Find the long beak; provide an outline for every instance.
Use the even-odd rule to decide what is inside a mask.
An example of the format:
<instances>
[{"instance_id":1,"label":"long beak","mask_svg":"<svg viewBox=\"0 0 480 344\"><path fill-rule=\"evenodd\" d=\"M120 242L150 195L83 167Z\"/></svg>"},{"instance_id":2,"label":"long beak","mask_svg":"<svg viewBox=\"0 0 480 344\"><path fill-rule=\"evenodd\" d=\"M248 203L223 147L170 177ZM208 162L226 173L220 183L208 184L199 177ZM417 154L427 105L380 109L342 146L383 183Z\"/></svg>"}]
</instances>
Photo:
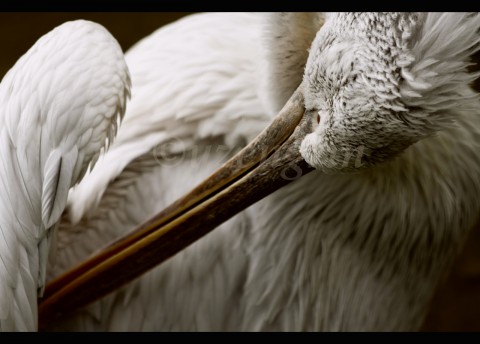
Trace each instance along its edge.
<instances>
[{"instance_id":1,"label":"long beak","mask_svg":"<svg viewBox=\"0 0 480 344\"><path fill-rule=\"evenodd\" d=\"M52 281L46 288L44 295L39 304L39 329L57 317L84 306L104 296L137 277L169 258L242 210L301 176L313 170L303 159L299 153L299 146L304 136L312 131L312 118L306 117L300 85L285 106L271 124L251 143L226 163L211 176L186 195L124 237L111 244L96 255Z\"/></svg>"}]
</instances>

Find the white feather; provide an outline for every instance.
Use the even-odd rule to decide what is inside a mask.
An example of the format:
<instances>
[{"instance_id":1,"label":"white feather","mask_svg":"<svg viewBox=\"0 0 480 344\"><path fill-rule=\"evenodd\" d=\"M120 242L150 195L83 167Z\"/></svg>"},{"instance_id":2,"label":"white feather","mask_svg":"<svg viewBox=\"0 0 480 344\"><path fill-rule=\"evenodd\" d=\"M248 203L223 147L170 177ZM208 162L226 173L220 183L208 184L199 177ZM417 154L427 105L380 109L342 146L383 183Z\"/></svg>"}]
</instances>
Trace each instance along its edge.
<instances>
[{"instance_id":1,"label":"white feather","mask_svg":"<svg viewBox=\"0 0 480 344\"><path fill-rule=\"evenodd\" d=\"M63 24L39 40L16 64L7 74L0 85L0 144L1 162L0 177L2 188L2 195L0 199L0 229L2 236L0 278L0 330L33 331L37 326L37 290L41 295L44 286L52 233L65 207L69 189L83 176L89 163L103 146L108 129L122 113L124 98L128 93L129 83L128 73L119 45L104 28L97 24L81 20ZM96 116L102 118L94 128L90 126ZM87 143L85 133L89 133Z\"/></svg>"}]
</instances>

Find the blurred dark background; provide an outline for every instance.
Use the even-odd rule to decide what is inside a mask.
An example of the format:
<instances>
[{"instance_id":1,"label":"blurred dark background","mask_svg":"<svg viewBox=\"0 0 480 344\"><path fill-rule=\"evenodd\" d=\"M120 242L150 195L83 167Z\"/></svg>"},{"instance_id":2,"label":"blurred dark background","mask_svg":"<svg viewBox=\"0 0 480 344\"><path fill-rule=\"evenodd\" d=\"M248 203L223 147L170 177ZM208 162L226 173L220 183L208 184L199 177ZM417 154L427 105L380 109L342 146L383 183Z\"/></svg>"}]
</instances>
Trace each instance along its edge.
<instances>
[{"instance_id":1,"label":"blurred dark background","mask_svg":"<svg viewBox=\"0 0 480 344\"><path fill-rule=\"evenodd\" d=\"M149 34L161 26L189 14L185 12L52 12L38 12L34 13L22 12L0 13L0 79L12 67L16 60L30 48L38 38L63 22L78 19L85 19L97 22L106 27L119 42L125 51L141 38ZM472 233L463 253L458 260L445 282L441 285L432 305L431 312L425 323L423 330L430 331L480 331L480 229L476 228ZM480 63L480 54L476 54L475 62ZM476 87L480 91L480 80L477 80ZM471 68L478 70L478 65Z\"/></svg>"}]
</instances>

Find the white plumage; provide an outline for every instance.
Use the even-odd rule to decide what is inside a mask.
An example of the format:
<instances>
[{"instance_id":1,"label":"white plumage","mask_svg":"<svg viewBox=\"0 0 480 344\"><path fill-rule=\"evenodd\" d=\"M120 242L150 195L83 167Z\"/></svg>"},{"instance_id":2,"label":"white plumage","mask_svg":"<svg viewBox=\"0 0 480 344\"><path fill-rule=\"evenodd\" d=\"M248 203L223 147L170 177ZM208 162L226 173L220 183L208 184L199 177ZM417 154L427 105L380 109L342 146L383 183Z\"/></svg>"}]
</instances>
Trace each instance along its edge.
<instances>
[{"instance_id":1,"label":"white plumage","mask_svg":"<svg viewBox=\"0 0 480 344\"><path fill-rule=\"evenodd\" d=\"M332 14L325 17L316 13L264 14L213 13L190 16L157 31L125 54L132 78L132 100L114 143L93 169L69 195L68 210L60 222L55 262L46 271L52 277L160 210L204 178L237 147L252 139L268 122L302 80L307 115L320 116L319 126L302 142L302 155L319 170L302 178L251 207L170 260L110 296L53 325L51 329L96 330L411 330L419 327L435 287L461 245L480 210L480 177L478 97L468 86L474 77L466 72L469 57L478 47L480 15L459 13L399 14ZM2 292L13 292L6 275L2 271ZM0 222L3 235L12 235L12 224ZM126 74L114 72L124 83L116 89L125 93ZM9 260L7 247L1 247L2 261ZM18 197L19 206L29 204ZM13 176L2 174L3 182ZM32 185L39 190L39 180Z\"/></svg>"},{"instance_id":2,"label":"white plumage","mask_svg":"<svg viewBox=\"0 0 480 344\"><path fill-rule=\"evenodd\" d=\"M120 46L101 25L83 21L77 21L64 24L39 40L15 65L3 79L0 88L0 134L2 195L0 199L0 231L2 235L0 254L0 329L8 331L17 330L34 330L37 325L37 288L41 294L44 287L52 232L66 205L68 190L83 177L89 165L95 163L100 151L115 135L118 122L123 115L129 87L129 76Z\"/></svg>"}]
</instances>

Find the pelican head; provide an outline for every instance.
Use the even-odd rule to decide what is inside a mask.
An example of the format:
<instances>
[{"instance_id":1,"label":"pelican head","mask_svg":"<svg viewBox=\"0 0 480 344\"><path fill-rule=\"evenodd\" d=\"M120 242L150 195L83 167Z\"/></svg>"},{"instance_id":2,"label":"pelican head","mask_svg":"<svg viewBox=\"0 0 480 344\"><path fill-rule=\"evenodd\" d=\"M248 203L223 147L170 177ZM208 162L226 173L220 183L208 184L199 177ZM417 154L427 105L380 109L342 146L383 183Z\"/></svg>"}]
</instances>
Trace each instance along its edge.
<instances>
[{"instance_id":1,"label":"pelican head","mask_svg":"<svg viewBox=\"0 0 480 344\"><path fill-rule=\"evenodd\" d=\"M472 53L472 44L465 44L471 33L462 36L462 22L466 18L462 15L435 14L426 20L425 14L413 13L342 13L329 17L313 42L306 67L303 81L304 87L303 92L307 113L317 117L318 125L313 132L307 135L301 145L301 154L310 165L324 172L344 172L367 168L392 159L412 144L433 134L453 122L451 108L465 103L466 94L459 94L455 85L472 81L472 76L467 73L468 56ZM479 20L474 15L467 20ZM458 28L449 31L445 28Z\"/></svg>"}]
</instances>

